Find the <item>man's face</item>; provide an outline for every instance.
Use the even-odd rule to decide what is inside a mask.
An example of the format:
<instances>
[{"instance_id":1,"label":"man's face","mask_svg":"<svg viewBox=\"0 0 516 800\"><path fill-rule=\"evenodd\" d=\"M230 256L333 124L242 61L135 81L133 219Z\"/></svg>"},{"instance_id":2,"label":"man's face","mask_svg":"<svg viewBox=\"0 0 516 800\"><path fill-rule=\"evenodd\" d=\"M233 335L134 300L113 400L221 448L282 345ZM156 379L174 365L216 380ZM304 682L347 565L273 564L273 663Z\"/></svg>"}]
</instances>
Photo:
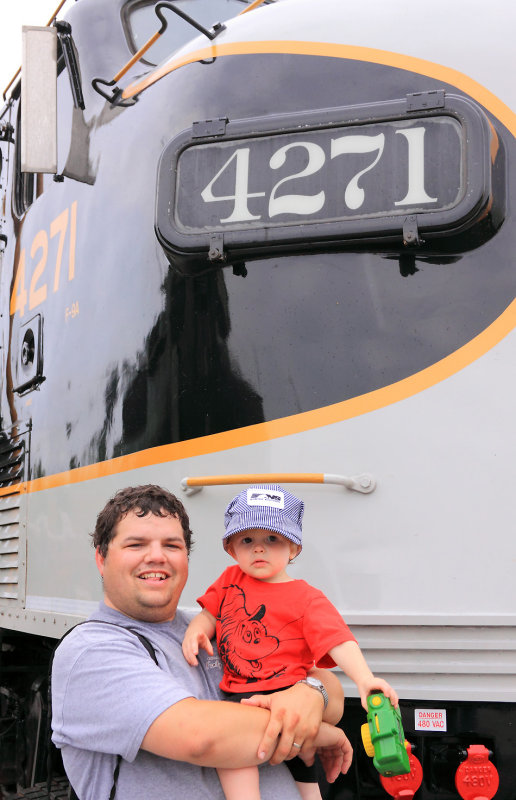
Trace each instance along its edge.
<instances>
[{"instance_id":1,"label":"man's face","mask_svg":"<svg viewBox=\"0 0 516 800\"><path fill-rule=\"evenodd\" d=\"M134 619L151 622L164 622L174 618L180 597L188 576L188 558L182 526L178 518L174 516L159 517L150 513L140 518L134 511L130 511L116 524L114 537L110 543L105 558L96 550L96 562L104 583L104 599L107 605Z\"/></svg>"}]
</instances>

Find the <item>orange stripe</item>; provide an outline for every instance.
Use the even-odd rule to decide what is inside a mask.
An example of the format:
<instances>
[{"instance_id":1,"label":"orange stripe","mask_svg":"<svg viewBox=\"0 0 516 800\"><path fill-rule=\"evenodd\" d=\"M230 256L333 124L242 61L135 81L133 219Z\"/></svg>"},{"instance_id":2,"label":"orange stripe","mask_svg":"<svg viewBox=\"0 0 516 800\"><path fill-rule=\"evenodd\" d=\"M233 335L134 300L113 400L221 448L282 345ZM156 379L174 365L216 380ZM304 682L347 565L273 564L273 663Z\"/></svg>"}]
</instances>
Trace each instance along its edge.
<instances>
[{"instance_id":1,"label":"orange stripe","mask_svg":"<svg viewBox=\"0 0 516 800\"><path fill-rule=\"evenodd\" d=\"M123 90L122 95L124 99L133 97L155 83L164 76L181 67L198 61L231 55L246 55L262 53L293 54L339 58L364 61L416 72L456 86L477 99L508 127L512 132L516 134L516 114L495 95L478 82L458 70L416 57L378 49L355 46L316 42L294 41L257 41L213 44L162 64L142 79L131 84Z\"/></svg>"},{"instance_id":2,"label":"orange stripe","mask_svg":"<svg viewBox=\"0 0 516 800\"><path fill-rule=\"evenodd\" d=\"M232 449L303 432L336 423L365 414L410 397L451 376L483 355L516 327L516 299L487 329L458 350L429 367L394 384L345 401L310 411L234 430L149 449L125 456L33 480L21 485L20 490L33 492L105 477L131 470ZM12 488L0 489L0 496L12 493Z\"/></svg>"},{"instance_id":3,"label":"orange stripe","mask_svg":"<svg viewBox=\"0 0 516 800\"><path fill-rule=\"evenodd\" d=\"M237 16L247 13L261 5L264 1L265 0L254 0L251 4L239 12Z\"/></svg>"}]
</instances>

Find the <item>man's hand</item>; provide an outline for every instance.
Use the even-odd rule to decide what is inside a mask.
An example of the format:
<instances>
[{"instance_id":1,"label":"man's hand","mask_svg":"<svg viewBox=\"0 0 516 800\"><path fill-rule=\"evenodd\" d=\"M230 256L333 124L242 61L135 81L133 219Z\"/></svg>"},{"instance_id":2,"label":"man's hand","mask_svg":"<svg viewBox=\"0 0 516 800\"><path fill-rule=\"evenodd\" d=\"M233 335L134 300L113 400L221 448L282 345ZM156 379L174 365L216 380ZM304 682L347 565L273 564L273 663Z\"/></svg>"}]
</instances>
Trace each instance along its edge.
<instances>
[{"instance_id":1,"label":"man's hand","mask_svg":"<svg viewBox=\"0 0 516 800\"><path fill-rule=\"evenodd\" d=\"M318 737L318 744L322 739L326 744L320 744L317 748L317 753L325 772L326 778L329 783L333 783L340 774L346 774L351 766L353 754L352 746L343 731L330 725L322 723Z\"/></svg>"},{"instance_id":2,"label":"man's hand","mask_svg":"<svg viewBox=\"0 0 516 800\"><path fill-rule=\"evenodd\" d=\"M267 695L256 695L248 699L243 699L241 703L271 710L270 720L258 749L259 758L272 747L274 751L269 763L277 764L296 755L301 755L307 764L313 763L316 748L315 739L321 725L324 701L322 695L305 684L295 684L293 687Z\"/></svg>"}]
</instances>

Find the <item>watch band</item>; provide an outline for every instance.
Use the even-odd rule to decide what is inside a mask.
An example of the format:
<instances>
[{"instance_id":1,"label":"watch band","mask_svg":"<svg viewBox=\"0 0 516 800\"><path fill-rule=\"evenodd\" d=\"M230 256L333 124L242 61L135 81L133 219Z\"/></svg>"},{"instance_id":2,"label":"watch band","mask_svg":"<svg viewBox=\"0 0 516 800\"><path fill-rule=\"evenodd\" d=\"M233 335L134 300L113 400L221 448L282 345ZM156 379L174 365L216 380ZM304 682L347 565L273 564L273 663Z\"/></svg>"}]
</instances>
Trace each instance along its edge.
<instances>
[{"instance_id":1,"label":"watch band","mask_svg":"<svg viewBox=\"0 0 516 800\"><path fill-rule=\"evenodd\" d=\"M298 681L295 683L303 683L320 692L323 698L324 702L323 710L327 709L329 698L326 689L321 681L316 678L309 677Z\"/></svg>"}]
</instances>

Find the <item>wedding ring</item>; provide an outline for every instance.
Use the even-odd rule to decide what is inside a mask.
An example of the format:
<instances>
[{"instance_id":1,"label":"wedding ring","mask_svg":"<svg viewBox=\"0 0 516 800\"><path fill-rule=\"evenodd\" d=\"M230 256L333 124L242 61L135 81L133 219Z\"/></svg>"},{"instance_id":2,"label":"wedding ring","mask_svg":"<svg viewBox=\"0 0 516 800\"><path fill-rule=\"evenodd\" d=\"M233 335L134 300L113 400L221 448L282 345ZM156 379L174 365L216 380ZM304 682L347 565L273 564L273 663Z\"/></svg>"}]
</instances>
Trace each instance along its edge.
<instances>
[{"instance_id":1,"label":"wedding ring","mask_svg":"<svg viewBox=\"0 0 516 800\"><path fill-rule=\"evenodd\" d=\"M301 748L302 746L302 745L295 742L294 741L292 746L297 748Z\"/></svg>"}]
</instances>

